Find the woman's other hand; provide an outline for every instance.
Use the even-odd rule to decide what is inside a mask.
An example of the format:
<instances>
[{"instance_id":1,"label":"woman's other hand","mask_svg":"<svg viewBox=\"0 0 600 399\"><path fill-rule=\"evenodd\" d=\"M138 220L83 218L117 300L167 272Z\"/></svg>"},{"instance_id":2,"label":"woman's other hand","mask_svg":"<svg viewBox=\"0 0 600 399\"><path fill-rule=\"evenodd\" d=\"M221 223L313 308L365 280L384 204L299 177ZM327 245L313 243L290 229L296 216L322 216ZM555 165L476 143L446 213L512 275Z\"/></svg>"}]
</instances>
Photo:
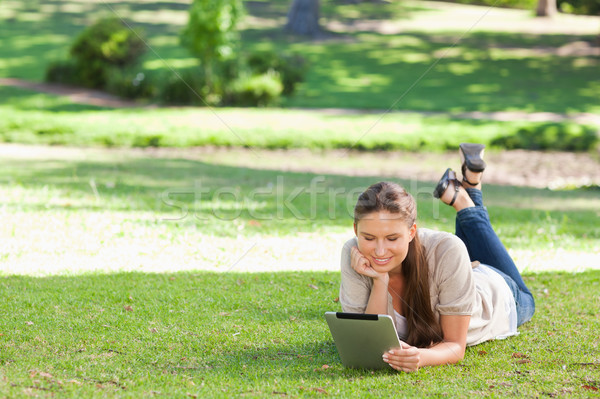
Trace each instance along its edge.
<instances>
[{"instance_id":1,"label":"woman's other hand","mask_svg":"<svg viewBox=\"0 0 600 399\"><path fill-rule=\"evenodd\" d=\"M391 349L382 356L383 360L396 370L407 372L413 372L418 370L421 358L419 349L401 341L401 347Z\"/></svg>"}]
</instances>

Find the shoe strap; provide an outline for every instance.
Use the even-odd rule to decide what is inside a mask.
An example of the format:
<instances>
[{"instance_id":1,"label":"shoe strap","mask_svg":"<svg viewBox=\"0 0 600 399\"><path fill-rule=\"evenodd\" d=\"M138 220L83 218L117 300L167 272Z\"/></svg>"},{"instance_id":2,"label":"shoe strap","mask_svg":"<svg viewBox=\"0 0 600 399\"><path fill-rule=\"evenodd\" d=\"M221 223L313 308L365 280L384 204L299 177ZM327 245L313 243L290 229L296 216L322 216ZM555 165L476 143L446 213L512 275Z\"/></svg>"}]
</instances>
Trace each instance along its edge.
<instances>
[{"instance_id":1,"label":"shoe strap","mask_svg":"<svg viewBox=\"0 0 600 399\"><path fill-rule=\"evenodd\" d=\"M459 181L455 179L450 181L453 186L454 186L455 190L454 196L453 197L451 201L448 205L451 206L454 204L457 198L459 192L459 188L460 182L457 182Z\"/></svg>"},{"instance_id":2,"label":"shoe strap","mask_svg":"<svg viewBox=\"0 0 600 399\"><path fill-rule=\"evenodd\" d=\"M473 187L478 186L476 185L480 183L471 183L468 179L467 181L466 175L465 177L464 175L462 180L469 185Z\"/></svg>"}]
</instances>

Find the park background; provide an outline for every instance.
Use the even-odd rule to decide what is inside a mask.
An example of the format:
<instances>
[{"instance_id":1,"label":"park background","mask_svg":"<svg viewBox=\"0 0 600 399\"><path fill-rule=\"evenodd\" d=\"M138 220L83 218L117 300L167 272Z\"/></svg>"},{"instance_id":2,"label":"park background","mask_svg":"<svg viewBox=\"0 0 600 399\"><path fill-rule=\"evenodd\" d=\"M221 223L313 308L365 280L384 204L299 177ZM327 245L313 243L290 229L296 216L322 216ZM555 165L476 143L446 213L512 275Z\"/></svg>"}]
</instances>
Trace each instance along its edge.
<instances>
[{"instance_id":1,"label":"park background","mask_svg":"<svg viewBox=\"0 0 600 399\"><path fill-rule=\"evenodd\" d=\"M286 30L291 1L245 1L232 46L238 57L252 53L293 55L306 68L293 93L256 106L234 107L205 99L206 81L195 82L202 63L180 42L191 1L66 1L0 2L0 188L1 192L0 263L3 320L0 326L0 392L5 396L165 396L198 397L242 396L505 395L591 396L600 388L597 309L600 260L598 129L600 125L599 16L559 13L551 17L535 17L533 1L516 8L424 1L321 1L318 32L303 36ZM539 309L533 321L522 327L520 336L470 348L461 364L421 370L413 375L343 369L323 318L325 310L337 310L339 253L343 241L352 236L351 211L358 193L375 181L389 179L402 183L418 198L420 226L453 232L453 211L432 198L431 190L446 167L460 168L456 149L463 140L488 144L485 197L494 225L533 289ZM156 85L183 83L195 106L164 104L164 98L123 98L132 88L112 92L45 82L48 67L68 59L71 44L84 29L105 16L118 16L143 34L147 52L121 75ZM265 91L279 76L269 72L259 79L245 78ZM576 11L576 5L560 3L564 11Z\"/></svg>"}]
</instances>

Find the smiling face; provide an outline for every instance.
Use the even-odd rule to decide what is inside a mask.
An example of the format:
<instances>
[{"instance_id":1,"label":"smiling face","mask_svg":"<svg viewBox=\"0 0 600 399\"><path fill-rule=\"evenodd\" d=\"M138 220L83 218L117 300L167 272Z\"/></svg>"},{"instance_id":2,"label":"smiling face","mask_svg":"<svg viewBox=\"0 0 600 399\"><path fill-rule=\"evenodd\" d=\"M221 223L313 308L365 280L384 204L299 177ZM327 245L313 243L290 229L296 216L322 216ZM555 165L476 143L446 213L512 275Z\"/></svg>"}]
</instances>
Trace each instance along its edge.
<instances>
[{"instance_id":1,"label":"smiling face","mask_svg":"<svg viewBox=\"0 0 600 399\"><path fill-rule=\"evenodd\" d=\"M369 261L374 270L381 273L386 272L399 273L401 269L401 265L408 253L409 243L413 240L417 229L416 224L409 225L400 215L387 212L388 211L378 211L367 215L354 224L355 233L358 239L358 249Z\"/></svg>"}]
</instances>

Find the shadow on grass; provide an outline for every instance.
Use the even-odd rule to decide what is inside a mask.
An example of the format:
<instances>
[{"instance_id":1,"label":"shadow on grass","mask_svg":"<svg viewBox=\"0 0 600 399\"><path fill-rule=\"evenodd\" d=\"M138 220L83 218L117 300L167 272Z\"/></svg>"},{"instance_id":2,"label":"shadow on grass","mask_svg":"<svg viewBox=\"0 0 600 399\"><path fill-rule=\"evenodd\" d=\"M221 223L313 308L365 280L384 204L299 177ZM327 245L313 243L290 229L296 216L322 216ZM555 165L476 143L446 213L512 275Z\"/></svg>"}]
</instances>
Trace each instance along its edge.
<instances>
[{"instance_id":1,"label":"shadow on grass","mask_svg":"<svg viewBox=\"0 0 600 399\"><path fill-rule=\"evenodd\" d=\"M5 166L5 183L7 188L17 185L30 191L26 206L21 206L22 197L4 198L5 205L23 211L51 211L110 210L159 212L162 217L179 219L191 216L219 218L225 221L258 219L264 224L263 228L278 231L278 226L298 223L303 226L351 225L352 212L357 196L372 183L382 180L392 180L404 185L418 201L420 222L422 226L434 226L453 232L454 211L434 200L431 194L435 183L378 176L364 176L358 177L329 174L302 173L229 166L176 158L155 158L121 155L116 151L113 155L93 161L29 160L14 160ZM597 194L590 190L562 191L517 187L486 185L485 195L488 208L497 229L510 231L528 225L535 230L553 225L554 234L593 239L600 237L600 229L595 225Z\"/></svg>"},{"instance_id":2,"label":"shadow on grass","mask_svg":"<svg viewBox=\"0 0 600 399\"><path fill-rule=\"evenodd\" d=\"M598 80L592 75L597 68L597 57L568 57L529 55L511 53L510 46L527 49L529 45L520 44L518 35L473 33L471 39L457 43L453 34L438 35L404 31L402 37L394 40L371 33L355 34L362 40L351 43L328 43L320 46L296 45L297 49L308 58L311 66L306 82L302 84L296 96L285 101L287 106L314 107L326 107L332 104L350 108L387 108L430 111L491 111L506 110L558 112L594 112L598 88L590 83ZM572 36L558 35L548 39L552 45L566 44L573 40L582 40ZM500 48L490 48L487 42L496 43ZM567 80L561 78L567 75L572 77Z\"/></svg>"},{"instance_id":3,"label":"shadow on grass","mask_svg":"<svg viewBox=\"0 0 600 399\"><path fill-rule=\"evenodd\" d=\"M102 107L93 105L74 103L70 101L67 97L50 95L34 91L29 89L5 86L0 86L0 95L2 102L10 105L20 110L27 111L70 112L68 113L98 111L109 111L115 109L111 107ZM68 135L73 133L69 128L57 129L51 133L59 135Z\"/></svg>"},{"instance_id":4,"label":"shadow on grass","mask_svg":"<svg viewBox=\"0 0 600 399\"><path fill-rule=\"evenodd\" d=\"M268 49L298 52L310 60L310 68L305 82L300 85L296 96L285 100L285 106L314 107L339 107L373 109L407 109L429 111L490 111L509 110L553 112L597 112L599 92L597 74L598 56L558 56L546 51L577 41L593 41L593 36L553 35L525 35L509 33L473 32L458 42L461 33L440 33L406 32L393 36L364 31L342 35L330 33L327 40L308 42L284 33L280 27L267 29L247 29L242 32L241 50ZM87 24L103 14L111 14L112 7L126 17L139 17L134 26L146 29L151 44L153 38L173 38L166 43L161 40L151 46L162 58L170 62L190 56L179 44L177 37L181 24L169 23L144 17L145 13L160 16L162 11L185 15L187 4L163 1L138 3L130 1L117 1L104 4L49 1L44 7L25 5L17 8L16 16L3 22L1 57L4 61L0 70L4 75L39 80L43 79L45 66L52 61L66 57L71 39ZM272 18L284 16L290 2L255 2L250 5L250 15ZM353 14L359 9L366 17L391 16L390 12L382 13L381 4L352 4ZM346 6L334 4L334 13L343 19ZM30 18L36 19L36 36L32 37ZM396 10L393 17L400 18L411 13ZM155 54L148 54L145 61L159 61ZM168 68L161 66L157 69L169 74Z\"/></svg>"}]
</instances>

